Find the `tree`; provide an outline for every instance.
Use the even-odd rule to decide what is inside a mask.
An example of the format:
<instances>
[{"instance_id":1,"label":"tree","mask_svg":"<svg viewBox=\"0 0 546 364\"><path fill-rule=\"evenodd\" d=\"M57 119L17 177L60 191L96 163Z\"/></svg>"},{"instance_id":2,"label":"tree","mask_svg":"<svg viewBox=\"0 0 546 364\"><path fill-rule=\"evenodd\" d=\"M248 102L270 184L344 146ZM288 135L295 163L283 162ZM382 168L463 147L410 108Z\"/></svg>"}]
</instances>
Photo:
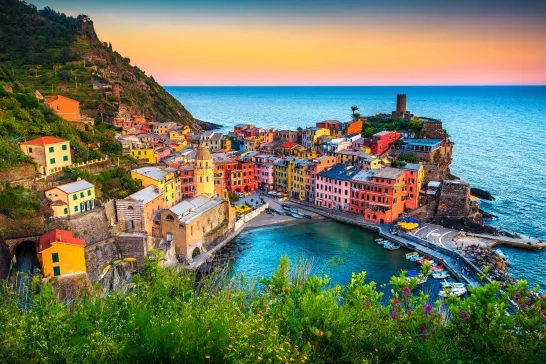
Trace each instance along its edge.
<instances>
[{"instance_id":1,"label":"tree","mask_svg":"<svg viewBox=\"0 0 546 364\"><path fill-rule=\"evenodd\" d=\"M355 106L351 106L351 108L353 120L356 120L357 118L356 114L357 115L358 114L358 117L360 117L360 115L361 114L356 113L359 109L358 106L354 105Z\"/></svg>"}]
</instances>

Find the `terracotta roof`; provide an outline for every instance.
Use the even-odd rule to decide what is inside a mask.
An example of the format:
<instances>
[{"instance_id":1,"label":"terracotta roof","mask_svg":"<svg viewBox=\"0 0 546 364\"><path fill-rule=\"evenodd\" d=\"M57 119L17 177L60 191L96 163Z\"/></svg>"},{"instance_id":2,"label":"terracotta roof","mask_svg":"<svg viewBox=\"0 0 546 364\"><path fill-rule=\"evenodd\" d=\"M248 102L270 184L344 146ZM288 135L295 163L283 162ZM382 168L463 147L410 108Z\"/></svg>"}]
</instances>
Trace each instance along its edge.
<instances>
[{"instance_id":1,"label":"terracotta roof","mask_svg":"<svg viewBox=\"0 0 546 364\"><path fill-rule=\"evenodd\" d=\"M295 144L296 146L296 143L288 141L281 144L281 148L290 148L294 147Z\"/></svg>"},{"instance_id":2,"label":"terracotta roof","mask_svg":"<svg viewBox=\"0 0 546 364\"><path fill-rule=\"evenodd\" d=\"M69 244L74 245L85 247L85 241L82 239L74 238L73 233L69 231L55 229L41 236L39 240L40 252L51 247L53 243L60 242L65 244Z\"/></svg>"},{"instance_id":3,"label":"terracotta roof","mask_svg":"<svg viewBox=\"0 0 546 364\"><path fill-rule=\"evenodd\" d=\"M36 145L43 145L54 144L64 142L66 142L66 140L56 138L47 136L43 137L40 137L23 143L21 144Z\"/></svg>"}]
</instances>

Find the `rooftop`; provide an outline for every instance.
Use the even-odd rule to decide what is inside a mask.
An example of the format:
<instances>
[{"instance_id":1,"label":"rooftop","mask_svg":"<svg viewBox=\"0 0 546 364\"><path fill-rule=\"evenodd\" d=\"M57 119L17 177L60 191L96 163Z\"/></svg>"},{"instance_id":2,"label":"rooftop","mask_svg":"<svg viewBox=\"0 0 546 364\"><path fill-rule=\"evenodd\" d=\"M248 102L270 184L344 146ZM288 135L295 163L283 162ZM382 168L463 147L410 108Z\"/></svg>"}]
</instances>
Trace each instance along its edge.
<instances>
[{"instance_id":1,"label":"rooftop","mask_svg":"<svg viewBox=\"0 0 546 364\"><path fill-rule=\"evenodd\" d=\"M64 184L56 187L54 187L59 189L68 194L94 187L94 185L85 180L82 180L74 182L66 184Z\"/></svg>"},{"instance_id":2,"label":"rooftop","mask_svg":"<svg viewBox=\"0 0 546 364\"><path fill-rule=\"evenodd\" d=\"M162 189L161 189L156 186L149 186L125 198L128 199L126 200L132 199L130 200L141 201L145 204L157 198L158 197L162 196Z\"/></svg>"},{"instance_id":3,"label":"rooftop","mask_svg":"<svg viewBox=\"0 0 546 364\"><path fill-rule=\"evenodd\" d=\"M153 179L157 181L162 181L166 178L165 177L170 173L166 171L157 167L144 167L133 170L131 171L140 174L146 176Z\"/></svg>"},{"instance_id":4,"label":"rooftop","mask_svg":"<svg viewBox=\"0 0 546 364\"><path fill-rule=\"evenodd\" d=\"M66 140L56 138L48 136L44 136L46 137L41 137L27 141L21 144L30 145L46 145L67 142Z\"/></svg>"},{"instance_id":5,"label":"rooftop","mask_svg":"<svg viewBox=\"0 0 546 364\"><path fill-rule=\"evenodd\" d=\"M422 167L421 166L420 164L411 163L407 163L404 167L404 169L414 170L418 170Z\"/></svg>"},{"instance_id":6,"label":"rooftop","mask_svg":"<svg viewBox=\"0 0 546 364\"><path fill-rule=\"evenodd\" d=\"M374 176L378 178L392 179L396 179L402 175L403 175L403 171L398 169L389 167L386 167L382 169Z\"/></svg>"},{"instance_id":7,"label":"rooftop","mask_svg":"<svg viewBox=\"0 0 546 364\"><path fill-rule=\"evenodd\" d=\"M204 212L222 203L224 201L219 197L210 198L203 196L199 196L197 197L189 198L183 201L169 209L178 216L178 220L183 223L187 223L200 215Z\"/></svg>"},{"instance_id":8,"label":"rooftop","mask_svg":"<svg viewBox=\"0 0 546 364\"><path fill-rule=\"evenodd\" d=\"M82 239L74 238L73 233L68 231L56 229L46 233L42 235L39 239L40 252L51 247L53 243L60 242L65 244L69 244L74 245L85 247L85 241Z\"/></svg>"},{"instance_id":9,"label":"rooftop","mask_svg":"<svg viewBox=\"0 0 546 364\"><path fill-rule=\"evenodd\" d=\"M442 142L444 140L440 139L403 139L403 140L407 145L418 146L429 146L431 147Z\"/></svg>"},{"instance_id":10,"label":"rooftop","mask_svg":"<svg viewBox=\"0 0 546 364\"><path fill-rule=\"evenodd\" d=\"M367 182L371 180L371 176L372 178L377 172L377 170L362 170L357 173L357 174L353 176L352 181L359 182Z\"/></svg>"},{"instance_id":11,"label":"rooftop","mask_svg":"<svg viewBox=\"0 0 546 364\"><path fill-rule=\"evenodd\" d=\"M359 172L357 168L343 164L337 164L328 170L319 173L318 175L328 178L348 181L352 179L354 175L355 175Z\"/></svg>"}]
</instances>

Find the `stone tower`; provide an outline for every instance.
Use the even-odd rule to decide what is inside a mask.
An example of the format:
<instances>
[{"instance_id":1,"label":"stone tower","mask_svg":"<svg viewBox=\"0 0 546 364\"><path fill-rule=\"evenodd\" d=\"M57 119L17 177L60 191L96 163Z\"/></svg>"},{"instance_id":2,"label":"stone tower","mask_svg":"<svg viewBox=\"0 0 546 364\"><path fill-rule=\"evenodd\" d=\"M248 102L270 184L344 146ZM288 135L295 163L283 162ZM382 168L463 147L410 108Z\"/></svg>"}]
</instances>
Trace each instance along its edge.
<instances>
[{"instance_id":1,"label":"stone tower","mask_svg":"<svg viewBox=\"0 0 546 364\"><path fill-rule=\"evenodd\" d=\"M113 84L112 87L112 95L116 100L120 100L120 85L118 84Z\"/></svg>"},{"instance_id":2,"label":"stone tower","mask_svg":"<svg viewBox=\"0 0 546 364\"><path fill-rule=\"evenodd\" d=\"M215 195L214 182L214 168L212 155L203 142L197 149L194 170L195 192L195 196L203 196L210 197Z\"/></svg>"},{"instance_id":3,"label":"stone tower","mask_svg":"<svg viewBox=\"0 0 546 364\"><path fill-rule=\"evenodd\" d=\"M399 115L403 115L406 111L406 94L397 94L396 110L396 114Z\"/></svg>"}]
</instances>

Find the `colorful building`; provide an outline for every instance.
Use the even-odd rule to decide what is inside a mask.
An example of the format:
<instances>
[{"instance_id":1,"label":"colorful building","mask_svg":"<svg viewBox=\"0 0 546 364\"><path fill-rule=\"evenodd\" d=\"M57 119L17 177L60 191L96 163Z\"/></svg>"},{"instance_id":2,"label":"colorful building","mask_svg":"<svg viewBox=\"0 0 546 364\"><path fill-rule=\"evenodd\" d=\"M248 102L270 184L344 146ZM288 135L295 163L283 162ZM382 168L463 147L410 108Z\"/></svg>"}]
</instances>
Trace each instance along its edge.
<instances>
[{"instance_id":1,"label":"colorful building","mask_svg":"<svg viewBox=\"0 0 546 364\"><path fill-rule=\"evenodd\" d=\"M180 172L180 179L182 195L183 199L185 199L194 196L195 192L194 170L193 166L182 166L178 168Z\"/></svg>"},{"instance_id":2,"label":"colorful building","mask_svg":"<svg viewBox=\"0 0 546 364\"><path fill-rule=\"evenodd\" d=\"M94 185L84 180L80 180L78 181L61 185L44 191L45 196L50 202L54 217L66 217L76 215L86 211L94 209L96 205L95 197L96 198Z\"/></svg>"},{"instance_id":3,"label":"colorful building","mask_svg":"<svg viewBox=\"0 0 546 364\"><path fill-rule=\"evenodd\" d=\"M407 191L406 187L405 174L403 170L388 167L380 170L365 170L361 171L351 179L352 186L351 195L351 206L350 211L362 215L365 220L383 224L394 222L404 211Z\"/></svg>"},{"instance_id":4,"label":"colorful building","mask_svg":"<svg viewBox=\"0 0 546 364\"><path fill-rule=\"evenodd\" d=\"M39 248L38 259L42 267L42 272L45 278L81 273L86 273L85 246L85 240L74 238L72 232L63 230L53 230L39 237Z\"/></svg>"},{"instance_id":5,"label":"colorful building","mask_svg":"<svg viewBox=\"0 0 546 364\"><path fill-rule=\"evenodd\" d=\"M289 161L288 166L289 171L288 175L290 178L287 182L287 191L290 196L297 199L305 200L308 194L308 185L306 184L308 172L313 162L308 159L304 158L292 159L294 160Z\"/></svg>"},{"instance_id":6,"label":"colorful building","mask_svg":"<svg viewBox=\"0 0 546 364\"><path fill-rule=\"evenodd\" d=\"M325 207L338 210L349 211L350 207L350 202L351 180L353 176L357 174L359 170L353 166L342 164L337 164L329 169L317 174L316 181L316 191L315 204Z\"/></svg>"},{"instance_id":7,"label":"colorful building","mask_svg":"<svg viewBox=\"0 0 546 364\"><path fill-rule=\"evenodd\" d=\"M41 137L21 143L20 146L24 153L35 161L39 166L39 172L46 176L60 171L65 167L71 166L72 162L70 148L70 143L69 141L47 136L45 137Z\"/></svg>"},{"instance_id":8,"label":"colorful building","mask_svg":"<svg viewBox=\"0 0 546 364\"><path fill-rule=\"evenodd\" d=\"M312 127L304 130L303 129L302 138L302 142L301 144L306 148L311 149L315 148L316 143L318 138L322 136L329 135L330 135L330 130L325 128Z\"/></svg>"},{"instance_id":9,"label":"colorful building","mask_svg":"<svg viewBox=\"0 0 546 364\"><path fill-rule=\"evenodd\" d=\"M156 164L158 161L158 157L157 159L155 148L151 146L140 146L131 150L131 155L135 158L150 164Z\"/></svg>"},{"instance_id":10,"label":"colorful building","mask_svg":"<svg viewBox=\"0 0 546 364\"><path fill-rule=\"evenodd\" d=\"M358 134L360 135L362 131L363 121L362 119L356 119L358 120L349 121L343 124L343 133L347 135L354 134Z\"/></svg>"},{"instance_id":11,"label":"colorful building","mask_svg":"<svg viewBox=\"0 0 546 364\"><path fill-rule=\"evenodd\" d=\"M152 233L152 225L155 214L159 211L165 208L165 202L163 196L163 191L157 186L151 185L121 200L116 200L116 211L120 228L125 231L143 231L150 234Z\"/></svg>"},{"instance_id":12,"label":"colorful building","mask_svg":"<svg viewBox=\"0 0 546 364\"><path fill-rule=\"evenodd\" d=\"M279 158L269 155L255 155L253 159L255 167L255 179L258 189L268 191L274 189L274 172L275 174L274 162Z\"/></svg>"},{"instance_id":13,"label":"colorful building","mask_svg":"<svg viewBox=\"0 0 546 364\"><path fill-rule=\"evenodd\" d=\"M250 161L246 162L238 161L236 169L230 171L229 182L226 186L231 193L240 192L246 192L253 193L256 189L256 183L254 175L255 171L254 162Z\"/></svg>"},{"instance_id":14,"label":"colorful building","mask_svg":"<svg viewBox=\"0 0 546 364\"><path fill-rule=\"evenodd\" d=\"M400 139L400 133L392 131L383 131L375 134L370 138L365 138L365 145L371 148L371 153L373 154L380 155L384 153L388 152L391 147L396 141L396 140Z\"/></svg>"},{"instance_id":15,"label":"colorful building","mask_svg":"<svg viewBox=\"0 0 546 364\"><path fill-rule=\"evenodd\" d=\"M131 171L131 177L142 182L143 187L147 187L151 185L156 186L162 190L166 208L171 207L183 198L180 188L180 180L178 171L171 169L163 169L156 167L144 167L137 169Z\"/></svg>"},{"instance_id":16,"label":"colorful building","mask_svg":"<svg viewBox=\"0 0 546 364\"><path fill-rule=\"evenodd\" d=\"M78 101L61 95L55 95L57 96L45 97L45 103L60 117L67 121L74 122L79 122L81 119L79 103Z\"/></svg>"},{"instance_id":17,"label":"colorful building","mask_svg":"<svg viewBox=\"0 0 546 364\"><path fill-rule=\"evenodd\" d=\"M422 190L425 179L425 172L423 166L419 164L414 164L408 163L403 167L405 175L406 187L406 192L405 209L415 209L419 207L419 203L420 191Z\"/></svg>"},{"instance_id":18,"label":"colorful building","mask_svg":"<svg viewBox=\"0 0 546 364\"><path fill-rule=\"evenodd\" d=\"M337 163L337 158L330 156L319 156L321 157L314 158L306 176L306 190L307 192L306 201L311 202L315 202L316 192L316 181L318 173L322 172L328 169Z\"/></svg>"}]
</instances>

